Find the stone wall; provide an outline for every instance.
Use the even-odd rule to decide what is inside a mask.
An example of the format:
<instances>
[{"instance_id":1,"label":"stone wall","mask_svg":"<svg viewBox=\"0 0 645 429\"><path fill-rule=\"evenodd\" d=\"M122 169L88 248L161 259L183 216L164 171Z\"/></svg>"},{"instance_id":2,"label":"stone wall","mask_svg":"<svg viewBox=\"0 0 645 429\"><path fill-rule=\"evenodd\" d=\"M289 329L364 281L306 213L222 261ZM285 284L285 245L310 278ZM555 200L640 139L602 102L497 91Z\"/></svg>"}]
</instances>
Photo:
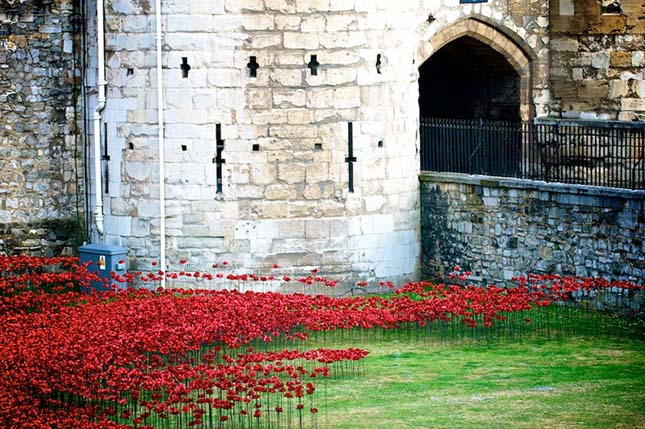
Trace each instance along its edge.
<instances>
[{"instance_id":1,"label":"stone wall","mask_svg":"<svg viewBox=\"0 0 645 429\"><path fill-rule=\"evenodd\" d=\"M82 186L77 177L82 174L82 164L79 155L82 148L75 122L81 118L80 109L75 109L79 94L78 28L74 27L73 19L78 7L73 0L46 0L36 1L0 0L0 239L4 241L9 251L18 252L68 253L73 251L75 240L81 232L77 218L77 202L82 208L83 200L78 194Z\"/></svg>"},{"instance_id":2,"label":"stone wall","mask_svg":"<svg viewBox=\"0 0 645 429\"><path fill-rule=\"evenodd\" d=\"M471 280L485 284L503 283L513 277L533 273L603 277L609 280L626 279L642 284L645 280L645 192L556 184L513 179L490 178L452 174L423 173L421 177L423 269L426 276L444 273L457 264L473 273Z\"/></svg>"},{"instance_id":3,"label":"stone wall","mask_svg":"<svg viewBox=\"0 0 645 429\"><path fill-rule=\"evenodd\" d=\"M442 43L450 43L445 30L458 23L463 32L454 36L494 37L510 62L513 52L536 63L535 100L540 112L548 99L546 68L548 61L544 33L548 23L548 9L538 0L532 9L496 0L483 5L457 5L452 1L409 2L334 0L194 0L163 2L163 80L165 124L168 257L171 264L185 257L198 270L224 258L252 271L276 263L299 271L321 265L327 273L348 281L359 278L404 280L416 276L419 262L418 155L418 66ZM106 208L106 241L131 248L131 266L145 268L159 256L159 196L155 39L154 10L151 1L123 0L106 4L108 101L105 113L109 152L109 192ZM348 148L348 123L353 123L353 170L354 192L349 191ZM220 193L218 189L216 134L219 126L224 144Z\"/></svg>"},{"instance_id":4,"label":"stone wall","mask_svg":"<svg viewBox=\"0 0 645 429\"><path fill-rule=\"evenodd\" d=\"M564 117L590 119L645 120L645 6L641 0L551 0L551 44L552 66L551 70L554 104L554 113L560 111Z\"/></svg>"}]
</instances>

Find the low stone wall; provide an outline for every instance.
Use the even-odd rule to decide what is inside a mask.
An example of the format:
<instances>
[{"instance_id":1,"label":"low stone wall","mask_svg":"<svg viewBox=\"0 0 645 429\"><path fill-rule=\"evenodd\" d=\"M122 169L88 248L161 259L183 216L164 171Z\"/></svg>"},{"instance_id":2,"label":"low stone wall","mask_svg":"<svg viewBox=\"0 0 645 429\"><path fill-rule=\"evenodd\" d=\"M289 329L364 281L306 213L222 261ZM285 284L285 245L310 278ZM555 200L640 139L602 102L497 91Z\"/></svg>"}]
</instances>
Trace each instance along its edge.
<instances>
[{"instance_id":1,"label":"low stone wall","mask_svg":"<svg viewBox=\"0 0 645 429\"><path fill-rule=\"evenodd\" d=\"M422 173L420 177L421 184L423 275L429 277L444 274L457 264L472 273L471 281L482 284L505 283L513 277L529 273L546 274L577 275L587 277L601 277L611 280L626 279L641 284L645 282L645 191L632 191L619 189L557 184L533 181L442 173Z\"/></svg>"},{"instance_id":2,"label":"low stone wall","mask_svg":"<svg viewBox=\"0 0 645 429\"><path fill-rule=\"evenodd\" d=\"M645 291L628 289L617 287L613 287L603 290L594 290L590 291L584 290L580 290L571 294L572 301L583 308L610 312L641 317L645 317Z\"/></svg>"}]
</instances>

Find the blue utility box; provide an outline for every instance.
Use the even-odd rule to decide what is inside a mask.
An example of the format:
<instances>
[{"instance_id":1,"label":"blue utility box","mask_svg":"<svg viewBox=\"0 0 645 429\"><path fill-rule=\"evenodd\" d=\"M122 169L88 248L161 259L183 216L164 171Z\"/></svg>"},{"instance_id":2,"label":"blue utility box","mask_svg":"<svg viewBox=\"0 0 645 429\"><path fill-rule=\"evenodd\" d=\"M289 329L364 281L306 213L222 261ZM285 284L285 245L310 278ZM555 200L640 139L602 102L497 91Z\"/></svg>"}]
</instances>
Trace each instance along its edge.
<instances>
[{"instance_id":1,"label":"blue utility box","mask_svg":"<svg viewBox=\"0 0 645 429\"><path fill-rule=\"evenodd\" d=\"M93 290L100 292L109 291L113 285L120 289L127 289L127 283L123 282L118 282L113 279L111 273L123 277L127 271L127 250L126 248L104 244L90 244L79 247L80 264L91 262L88 266L89 273L97 272L100 279L106 281L92 281L89 286L82 287L82 290L89 293Z\"/></svg>"}]
</instances>

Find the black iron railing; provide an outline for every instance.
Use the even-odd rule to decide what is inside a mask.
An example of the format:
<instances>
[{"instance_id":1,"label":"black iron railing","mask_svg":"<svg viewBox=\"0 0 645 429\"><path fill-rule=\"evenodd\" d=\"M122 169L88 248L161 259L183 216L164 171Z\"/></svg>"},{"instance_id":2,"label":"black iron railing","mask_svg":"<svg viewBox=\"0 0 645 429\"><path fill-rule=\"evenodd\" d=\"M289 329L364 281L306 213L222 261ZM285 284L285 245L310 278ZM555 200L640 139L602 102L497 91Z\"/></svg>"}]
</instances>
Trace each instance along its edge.
<instances>
[{"instance_id":1,"label":"black iron railing","mask_svg":"<svg viewBox=\"0 0 645 429\"><path fill-rule=\"evenodd\" d=\"M422 118L420 125L422 170L523 178L556 182L635 189L645 189L645 123L564 121L512 122L430 118Z\"/></svg>"}]
</instances>

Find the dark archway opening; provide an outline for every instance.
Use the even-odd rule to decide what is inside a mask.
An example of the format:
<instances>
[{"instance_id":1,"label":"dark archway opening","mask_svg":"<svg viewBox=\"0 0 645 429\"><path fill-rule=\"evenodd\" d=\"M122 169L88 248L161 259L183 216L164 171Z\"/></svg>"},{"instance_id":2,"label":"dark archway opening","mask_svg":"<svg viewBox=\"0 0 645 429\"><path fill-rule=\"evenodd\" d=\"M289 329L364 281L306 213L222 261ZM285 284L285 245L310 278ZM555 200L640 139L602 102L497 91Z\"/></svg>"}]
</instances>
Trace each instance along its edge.
<instances>
[{"instance_id":1,"label":"dark archway opening","mask_svg":"<svg viewBox=\"0 0 645 429\"><path fill-rule=\"evenodd\" d=\"M464 36L446 45L430 57L419 69L420 111L421 118L447 118L520 121L520 77L504 56L485 44L471 37Z\"/></svg>"}]
</instances>

